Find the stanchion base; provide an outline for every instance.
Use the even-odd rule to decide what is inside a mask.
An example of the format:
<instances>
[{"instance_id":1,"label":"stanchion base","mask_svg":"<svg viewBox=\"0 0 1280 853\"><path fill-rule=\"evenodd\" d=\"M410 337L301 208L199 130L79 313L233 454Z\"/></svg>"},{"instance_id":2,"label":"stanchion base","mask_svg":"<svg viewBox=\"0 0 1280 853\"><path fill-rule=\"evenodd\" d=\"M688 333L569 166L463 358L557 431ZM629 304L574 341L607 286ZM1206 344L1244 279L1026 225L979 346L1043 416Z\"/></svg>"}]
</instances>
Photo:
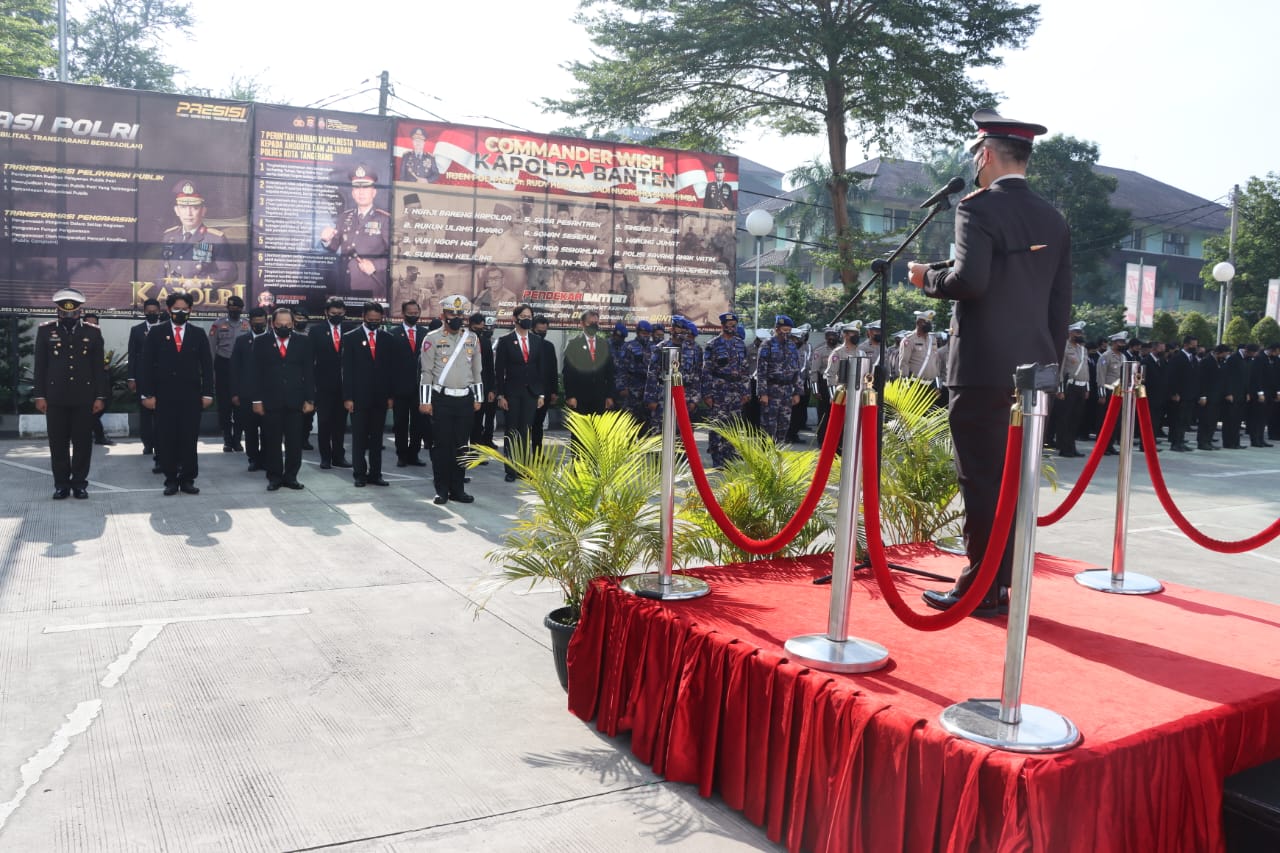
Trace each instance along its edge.
<instances>
[{"instance_id":1,"label":"stanchion base","mask_svg":"<svg viewBox=\"0 0 1280 853\"><path fill-rule=\"evenodd\" d=\"M620 589L641 597L662 600L685 600L703 597L711 591L707 582L699 578L680 574L672 574L668 585L661 584L661 573L645 573L625 576L619 582Z\"/></svg>"},{"instance_id":2,"label":"stanchion base","mask_svg":"<svg viewBox=\"0 0 1280 853\"><path fill-rule=\"evenodd\" d=\"M1075 577L1077 583L1088 588L1107 593L1130 595L1143 595L1157 593L1163 591L1163 585L1159 580L1145 575L1126 572L1122 578L1113 581L1111 570L1097 569L1078 573Z\"/></svg>"},{"instance_id":3,"label":"stanchion base","mask_svg":"<svg viewBox=\"0 0 1280 853\"><path fill-rule=\"evenodd\" d=\"M957 536L951 536L947 537L941 537L935 540L934 544L939 550L949 554L960 556L967 556L967 552L964 543L963 537Z\"/></svg>"},{"instance_id":4,"label":"stanchion base","mask_svg":"<svg viewBox=\"0 0 1280 853\"><path fill-rule=\"evenodd\" d=\"M1020 706L1021 723L1009 724L999 721L1000 700L971 699L948 707L941 714L940 723L946 731L958 737L1005 751L1025 753L1049 753L1065 751L1078 745L1082 737L1075 725L1067 718L1055 712L1035 706L1024 704Z\"/></svg>"},{"instance_id":5,"label":"stanchion base","mask_svg":"<svg viewBox=\"0 0 1280 853\"><path fill-rule=\"evenodd\" d=\"M882 668L890 661L887 648L872 641L851 637L843 642L832 641L824 634L809 634L790 638L784 645L785 650L791 660L824 671L844 673L861 673L874 671Z\"/></svg>"}]
</instances>

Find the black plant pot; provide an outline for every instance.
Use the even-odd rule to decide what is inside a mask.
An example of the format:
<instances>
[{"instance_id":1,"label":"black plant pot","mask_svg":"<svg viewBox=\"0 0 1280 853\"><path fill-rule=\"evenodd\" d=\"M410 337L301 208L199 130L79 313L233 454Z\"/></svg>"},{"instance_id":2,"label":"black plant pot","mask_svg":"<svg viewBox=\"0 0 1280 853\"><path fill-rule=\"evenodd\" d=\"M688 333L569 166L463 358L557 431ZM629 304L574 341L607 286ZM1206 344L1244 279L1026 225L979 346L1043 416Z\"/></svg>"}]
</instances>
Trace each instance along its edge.
<instances>
[{"instance_id":1,"label":"black plant pot","mask_svg":"<svg viewBox=\"0 0 1280 853\"><path fill-rule=\"evenodd\" d=\"M576 615L572 607L565 606L552 611L544 618L544 624L551 632L553 658L558 678L563 688L567 691L568 683L567 660L567 651L570 640L576 627Z\"/></svg>"}]
</instances>

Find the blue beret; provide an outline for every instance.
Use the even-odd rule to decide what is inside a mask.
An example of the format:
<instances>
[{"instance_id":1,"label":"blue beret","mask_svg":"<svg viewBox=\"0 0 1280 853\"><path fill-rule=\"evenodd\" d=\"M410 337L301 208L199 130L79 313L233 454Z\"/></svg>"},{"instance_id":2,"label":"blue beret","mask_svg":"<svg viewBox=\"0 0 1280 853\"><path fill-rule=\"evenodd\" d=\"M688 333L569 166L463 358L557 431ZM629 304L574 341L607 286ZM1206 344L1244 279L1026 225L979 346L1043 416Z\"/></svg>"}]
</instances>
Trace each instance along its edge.
<instances>
[{"instance_id":1,"label":"blue beret","mask_svg":"<svg viewBox=\"0 0 1280 853\"><path fill-rule=\"evenodd\" d=\"M684 322L685 328L689 330L695 336L699 333L699 329L696 323L692 321L686 319Z\"/></svg>"},{"instance_id":2,"label":"blue beret","mask_svg":"<svg viewBox=\"0 0 1280 853\"><path fill-rule=\"evenodd\" d=\"M628 330L626 324L622 321L617 321L614 327L614 331L625 335Z\"/></svg>"},{"instance_id":3,"label":"blue beret","mask_svg":"<svg viewBox=\"0 0 1280 853\"><path fill-rule=\"evenodd\" d=\"M653 330L653 326L646 320L640 320L635 325L636 332L650 332Z\"/></svg>"},{"instance_id":4,"label":"blue beret","mask_svg":"<svg viewBox=\"0 0 1280 853\"><path fill-rule=\"evenodd\" d=\"M730 320L738 321L738 316L732 311L720 314L718 319L721 325Z\"/></svg>"},{"instance_id":5,"label":"blue beret","mask_svg":"<svg viewBox=\"0 0 1280 853\"><path fill-rule=\"evenodd\" d=\"M658 331L658 330L665 331L666 327L663 323L659 322L660 323L653 324L653 330Z\"/></svg>"},{"instance_id":6,"label":"blue beret","mask_svg":"<svg viewBox=\"0 0 1280 853\"><path fill-rule=\"evenodd\" d=\"M775 327L788 326L794 326L792 319L786 315L780 314L775 316Z\"/></svg>"}]
</instances>

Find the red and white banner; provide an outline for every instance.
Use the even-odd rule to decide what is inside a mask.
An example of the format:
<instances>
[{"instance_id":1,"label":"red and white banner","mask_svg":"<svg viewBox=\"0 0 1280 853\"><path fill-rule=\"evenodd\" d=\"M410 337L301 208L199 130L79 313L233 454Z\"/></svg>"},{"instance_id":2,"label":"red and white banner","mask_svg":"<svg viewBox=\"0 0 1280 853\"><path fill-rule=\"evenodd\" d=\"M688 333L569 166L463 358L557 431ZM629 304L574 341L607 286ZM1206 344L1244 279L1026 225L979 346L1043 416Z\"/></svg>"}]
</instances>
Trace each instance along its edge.
<instances>
[{"instance_id":1,"label":"red and white banner","mask_svg":"<svg viewBox=\"0 0 1280 853\"><path fill-rule=\"evenodd\" d=\"M1271 279L1269 281L1266 312L1266 316L1273 318L1280 324L1280 279Z\"/></svg>"},{"instance_id":2,"label":"red and white banner","mask_svg":"<svg viewBox=\"0 0 1280 853\"><path fill-rule=\"evenodd\" d=\"M1126 310L1125 325L1149 329L1153 325L1156 287L1156 267L1147 265L1128 263L1126 268L1125 304Z\"/></svg>"}]
</instances>

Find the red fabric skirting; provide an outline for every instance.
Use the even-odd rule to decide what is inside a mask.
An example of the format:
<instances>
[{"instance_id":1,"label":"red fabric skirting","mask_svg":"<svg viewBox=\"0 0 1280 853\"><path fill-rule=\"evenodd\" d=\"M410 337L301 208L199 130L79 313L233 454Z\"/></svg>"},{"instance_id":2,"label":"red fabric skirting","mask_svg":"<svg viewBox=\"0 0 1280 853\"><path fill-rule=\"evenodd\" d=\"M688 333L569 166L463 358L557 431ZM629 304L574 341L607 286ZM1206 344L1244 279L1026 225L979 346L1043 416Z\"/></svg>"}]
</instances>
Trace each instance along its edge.
<instances>
[{"instance_id":1,"label":"red fabric skirting","mask_svg":"<svg viewBox=\"0 0 1280 853\"><path fill-rule=\"evenodd\" d=\"M1081 587L1071 577L1089 566L1038 554L1023 701L1063 713L1081 729L1085 743L1072 751L1043 757L1007 753L951 737L936 722L943 707L974 697L999 697L1006 621L969 619L947 631L925 634L907 629L891 615L870 578L859 572L853 591L851 633L887 645L892 662L879 672L845 677L788 662L782 646L790 636L825 632L830 588L810 583L830 567L830 555L795 561L765 561L694 572L711 582L712 595L694 601L662 603L630 596L605 579L593 583L569 649L569 710L609 735L630 731L633 753L668 779L696 784L705 797L714 791L792 851L1210 851L1223 849L1220 808L1225 777L1280 756L1280 607L1173 585L1154 597L1104 595ZM923 545L894 549L894 561L954 576L962 562ZM911 601L928 585L909 575L894 575Z\"/></svg>"}]
</instances>

